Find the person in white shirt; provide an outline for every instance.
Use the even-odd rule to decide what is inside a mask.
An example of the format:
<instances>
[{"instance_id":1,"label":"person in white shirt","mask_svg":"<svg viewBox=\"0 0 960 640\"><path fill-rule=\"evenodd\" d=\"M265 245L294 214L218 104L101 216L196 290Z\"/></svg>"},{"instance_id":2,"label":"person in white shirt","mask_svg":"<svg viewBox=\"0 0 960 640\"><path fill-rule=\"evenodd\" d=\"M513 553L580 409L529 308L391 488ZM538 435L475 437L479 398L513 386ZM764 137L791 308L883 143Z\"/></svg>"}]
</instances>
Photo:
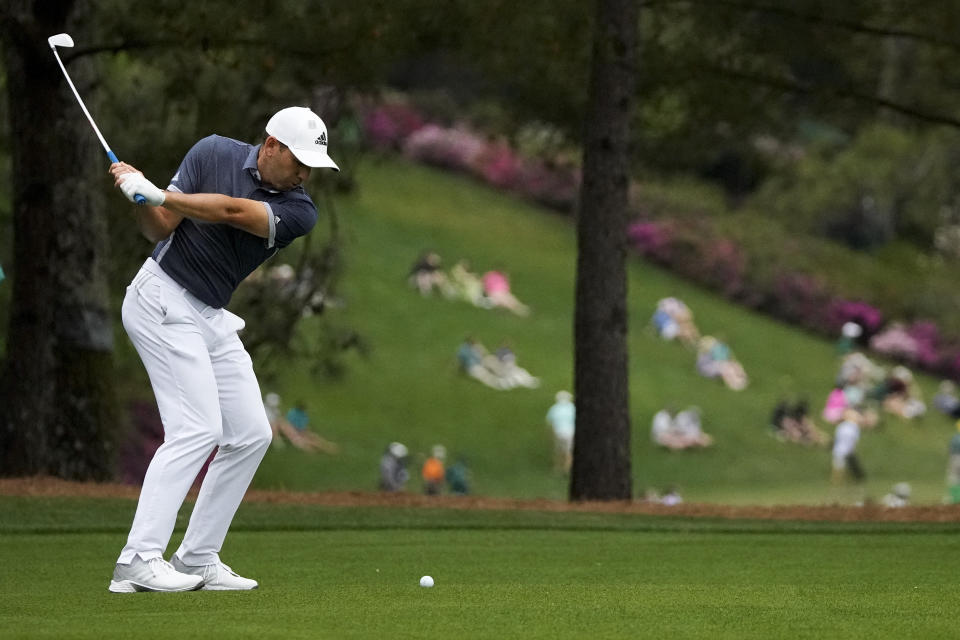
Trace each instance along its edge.
<instances>
[{"instance_id":1,"label":"person in white shirt","mask_svg":"<svg viewBox=\"0 0 960 640\"><path fill-rule=\"evenodd\" d=\"M859 412L853 409L846 409L843 415L843 420L836 426L832 455L832 481L836 484L840 483L848 472L853 478L855 482L862 482L865 477L865 473L856 454L856 448L860 438L861 427L860 429L861 417Z\"/></svg>"},{"instance_id":2,"label":"person in white shirt","mask_svg":"<svg viewBox=\"0 0 960 640\"><path fill-rule=\"evenodd\" d=\"M572 460L573 441L575 430L575 406L572 400L572 395L566 391L558 391L555 397L556 403L549 408L546 416L546 420L550 427L554 438L554 453L555 467L558 471L569 472Z\"/></svg>"}]
</instances>

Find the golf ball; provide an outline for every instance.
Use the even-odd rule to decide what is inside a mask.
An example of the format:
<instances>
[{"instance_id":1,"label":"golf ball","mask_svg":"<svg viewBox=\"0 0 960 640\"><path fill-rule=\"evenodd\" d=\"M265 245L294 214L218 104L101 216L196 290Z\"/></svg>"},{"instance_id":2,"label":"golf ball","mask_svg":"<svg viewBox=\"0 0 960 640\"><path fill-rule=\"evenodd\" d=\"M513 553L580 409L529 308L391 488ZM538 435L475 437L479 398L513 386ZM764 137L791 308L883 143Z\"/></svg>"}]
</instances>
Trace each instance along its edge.
<instances>
[{"instance_id":1,"label":"golf ball","mask_svg":"<svg viewBox=\"0 0 960 640\"><path fill-rule=\"evenodd\" d=\"M421 587L434 587L434 580L431 576L427 575L421 578L419 583Z\"/></svg>"}]
</instances>

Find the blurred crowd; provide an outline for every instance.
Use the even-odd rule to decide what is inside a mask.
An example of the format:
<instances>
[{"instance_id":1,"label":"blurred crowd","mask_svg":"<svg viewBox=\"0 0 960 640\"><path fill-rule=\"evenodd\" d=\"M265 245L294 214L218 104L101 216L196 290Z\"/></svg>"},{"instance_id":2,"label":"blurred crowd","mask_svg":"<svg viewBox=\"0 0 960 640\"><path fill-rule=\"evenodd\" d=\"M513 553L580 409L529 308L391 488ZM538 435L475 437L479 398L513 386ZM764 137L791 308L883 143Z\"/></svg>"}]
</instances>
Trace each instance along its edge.
<instances>
[{"instance_id":1,"label":"blurred crowd","mask_svg":"<svg viewBox=\"0 0 960 640\"><path fill-rule=\"evenodd\" d=\"M783 397L772 407L768 424L769 433L781 442L830 450L830 478L833 484L862 483L868 475L858 453L862 433L876 429L888 415L907 422L922 418L929 409L911 370L902 364L882 366L867 356L861 342L864 329L854 321L842 325L836 345L838 356L837 372L824 398L822 408L812 409L808 394ZM694 319L694 313L685 302L675 297L666 297L657 301L649 326L656 335L665 341L675 341L695 353L695 369L703 377L719 379L730 390L744 391L750 383L746 371L724 338L702 334ZM706 448L714 444L714 437L704 432L700 407L691 406L681 411L666 406L655 413L651 423L651 441L656 447L672 451ZM958 432L949 443L947 473L947 502L960 504L960 402L955 383L944 380L931 401L932 408L956 421ZM909 482L898 482L880 502L886 506L895 507L910 504L911 488Z\"/></svg>"},{"instance_id":2,"label":"blurred crowd","mask_svg":"<svg viewBox=\"0 0 960 640\"><path fill-rule=\"evenodd\" d=\"M803 390L781 397L771 409L766 429L779 442L829 451L830 481L837 485L862 483L868 474L858 452L863 434L877 429L888 415L907 422L919 419L929 410L912 372L905 365L882 366L867 356L861 344L862 328L854 322L845 323L836 344L838 356L836 375L827 383L823 405L811 404L810 394ZM445 272L442 259L436 251L423 251L407 273L407 284L423 297L438 296L446 300L466 302L480 309L502 308L521 318L530 315L530 307L515 297L507 271L500 268L477 273L464 258ZM658 300L648 326L659 339L678 343L691 354L691 366L701 377L714 379L731 391L742 392L750 387L750 377L723 334L705 335L696 324L692 309L682 300L673 296ZM426 451L411 454L403 442L389 442L380 457L377 487L384 492L407 492L412 479L419 483L419 490L426 495L465 495L471 492L471 474L464 455L449 461L445 445L435 444ZM540 388L541 379L520 364L518 354L508 339L492 351L473 335L467 334L455 351L456 369L466 378L496 391ZM650 442L655 448L673 452L710 449L716 442L709 416L693 401L685 407L665 406L655 412L650 423ZM319 435L311 425L304 402L297 402L284 410L279 395L268 392L264 401L274 432L274 447L291 446L309 452L338 453L339 445ZM573 394L559 389L544 414L555 473L570 474L576 427L576 410ZM943 381L929 406L957 422L957 431L948 446L947 502L960 503L960 398L953 382ZM908 506L912 492L909 482L897 482L880 502L886 507ZM660 490L646 489L644 500L667 505L683 502L677 485Z\"/></svg>"}]
</instances>

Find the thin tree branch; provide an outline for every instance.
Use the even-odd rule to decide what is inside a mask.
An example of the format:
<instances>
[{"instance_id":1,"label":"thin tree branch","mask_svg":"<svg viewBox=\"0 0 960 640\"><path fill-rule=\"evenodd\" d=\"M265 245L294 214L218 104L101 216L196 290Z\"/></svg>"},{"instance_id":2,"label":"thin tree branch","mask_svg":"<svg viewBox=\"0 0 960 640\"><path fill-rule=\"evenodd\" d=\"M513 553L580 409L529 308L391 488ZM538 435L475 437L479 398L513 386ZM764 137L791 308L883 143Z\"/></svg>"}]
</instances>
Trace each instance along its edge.
<instances>
[{"instance_id":1,"label":"thin tree branch","mask_svg":"<svg viewBox=\"0 0 960 640\"><path fill-rule=\"evenodd\" d=\"M911 40L924 44L936 46L960 52L960 41L950 39L932 34L885 26L875 26L848 20L831 18L826 16L799 11L795 9L737 0L647 0L641 4L643 8L672 5L705 5L711 7L721 6L746 12L758 12L783 18L815 24L855 33L865 34L878 37L891 37Z\"/></svg>"},{"instance_id":2,"label":"thin tree branch","mask_svg":"<svg viewBox=\"0 0 960 640\"><path fill-rule=\"evenodd\" d=\"M360 34L356 33L342 44L321 49L306 49L287 46L274 40L232 38L220 40L215 40L205 37L195 41L179 39L124 40L116 43L74 48L68 56L63 56L64 63L85 56L107 52L116 54L122 51L128 51L160 48L167 49L172 47L181 48L193 48L203 51L218 50L232 47L249 48L268 48L275 53L286 54L293 56L309 57L328 56L351 50L355 48L360 39Z\"/></svg>"},{"instance_id":3,"label":"thin tree branch","mask_svg":"<svg viewBox=\"0 0 960 640\"><path fill-rule=\"evenodd\" d=\"M828 95L885 108L898 113L929 123L949 126L960 129L960 119L948 114L931 112L921 108L896 102L870 93L865 93L852 88L835 87L802 83L788 78L771 76L758 73L745 72L716 65L703 65L701 69L711 74L729 78L754 85L759 85L776 89L789 93L804 95Z\"/></svg>"}]
</instances>

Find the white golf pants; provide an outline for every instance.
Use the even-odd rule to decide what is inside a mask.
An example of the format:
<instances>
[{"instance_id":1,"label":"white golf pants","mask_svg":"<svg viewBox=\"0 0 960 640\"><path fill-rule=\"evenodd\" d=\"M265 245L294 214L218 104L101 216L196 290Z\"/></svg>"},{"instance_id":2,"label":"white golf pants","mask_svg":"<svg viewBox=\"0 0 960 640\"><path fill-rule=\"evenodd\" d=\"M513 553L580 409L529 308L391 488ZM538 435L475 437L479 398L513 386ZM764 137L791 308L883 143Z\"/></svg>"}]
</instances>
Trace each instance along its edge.
<instances>
[{"instance_id":1,"label":"white golf pants","mask_svg":"<svg viewBox=\"0 0 960 640\"><path fill-rule=\"evenodd\" d=\"M176 554L187 565L195 566L215 563L233 517L271 441L272 434L250 358L236 333L245 326L242 319L226 310L207 306L167 275L155 261L149 258L127 289L122 308L123 325L145 365L159 406L165 437L148 467L128 540L117 561L128 564L137 555L146 560L163 555L173 531L179 509L203 465L215 447L220 446L203 481L185 536Z\"/></svg>"}]
</instances>

